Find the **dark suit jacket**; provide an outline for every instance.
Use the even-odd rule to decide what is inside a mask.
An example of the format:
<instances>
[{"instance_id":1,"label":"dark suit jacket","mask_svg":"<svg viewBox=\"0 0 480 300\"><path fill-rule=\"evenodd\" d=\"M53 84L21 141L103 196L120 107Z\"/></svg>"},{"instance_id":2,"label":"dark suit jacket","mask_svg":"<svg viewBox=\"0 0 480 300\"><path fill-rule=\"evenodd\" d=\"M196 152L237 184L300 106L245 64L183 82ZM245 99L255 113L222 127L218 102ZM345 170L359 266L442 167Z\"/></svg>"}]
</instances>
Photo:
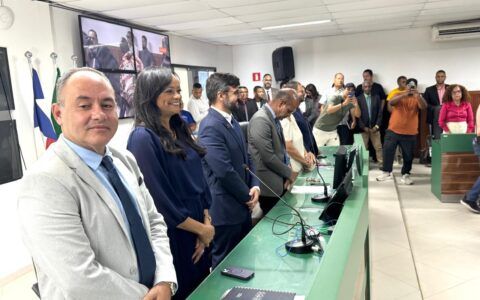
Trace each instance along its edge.
<instances>
[{"instance_id":1,"label":"dark suit jacket","mask_svg":"<svg viewBox=\"0 0 480 300\"><path fill-rule=\"evenodd\" d=\"M284 180L291 177L291 169L284 162L284 158L286 151L282 142L282 138L279 134L276 128L273 116L267 107L263 106L253 117L249 122L248 131L248 136L249 150L257 170L256 175L280 196L283 192L283 188ZM275 197L277 196L261 183L262 196Z\"/></svg>"},{"instance_id":2,"label":"dark suit jacket","mask_svg":"<svg viewBox=\"0 0 480 300\"><path fill-rule=\"evenodd\" d=\"M254 173L255 169L247 149L246 143L240 128L239 122L234 121L235 126L233 126L219 113L211 107L207 115L200 124L198 138L199 144L206 148L207 152L202 161L205 175L212 195L212 201L210 209L212 221L215 226L240 224L250 217L250 211L245 203L250 200L249 191L254 186L259 186L257 179L251 175L244 167L245 163Z\"/></svg>"},{"instance_id":3,"label":"dark suit jacket","mask_svg":"<svg viewBox=\"0 0 480 300\"><path fill-rule=\"evenodd\" d=\"M319 154L317 145L314 137L312 132L312 128L298 107L297 109L293 114L299 128L302 133L304 145L305 149L309 152L311 152L316 155L315 156Z\"/></svg>"},{"instance_id":4,"label":"dark suit jacket","mask_svg":"<svg viewBox=\"0 0 480 300\"><path fill-rule=\"evenodd\" d=\"M369 117L368 108L364 94L363 93L357 97L358 103L361 111L361 115L359 119L358 118L358 123L359 129L363 130L366 127L371 128L377 125L379 128L382 122L383 113L381 105L382 101L378 95L371 94L371 118Z\"/></svg>"},{"instance_id":5,"label":"dark suit jacket","mask_svg":"<svg viewBox=\"0 0 480 300\"><path fill-rule=\"evenodd\" d=\"M439 99L437 90L436 85L432 85L434 86L427 87L423 95L427 103L427 123L429 124L433 124L435 107L441 105L443 99ZM445 87L447 88L448 86L446 83Z\"/></svg>"},{"instance_id":6,"label":"dark suit jacket","mask_svg":"<svg viewBox=\"0 0 480 300\"><path fill-rule=\"evenodd\" d=\"M248 99L245 105L240 99L232 110L232 113L235 118L238 122L248 122L257 111L258 109L256 102L252 99ZM247 115L246 116L245 110L247 111ZM247 117L248 114L248 119Z\"/></svg>"},{"instance_id":7,"label":"dark suit jacket","mask_svg":"<svg viewBox=\"0 0 480 300\"><path fill-rule=\"evenodd\" d=\"M374 95L378 95L381 101L382 100L386 100L387 96L382 85L375 82L373 82L371 89L371 94ZM355 92L356 97L357 97L363 94L363 88L361 84L357 86Z\"/></svg>"},{"instance_id":8,"label":"dark suit jacket","mask_svg":"<svg viewBox=\"0 0 480 300\"><path fill-rule=\"evenodd\" d=\"M261 98L260 103L260 108L261 108L267 103L265 99ZM255 102L256 104L256 101L257 100L253 99ZM258 110L258 105L257 108Z\"/></svg>"}]
</instances>

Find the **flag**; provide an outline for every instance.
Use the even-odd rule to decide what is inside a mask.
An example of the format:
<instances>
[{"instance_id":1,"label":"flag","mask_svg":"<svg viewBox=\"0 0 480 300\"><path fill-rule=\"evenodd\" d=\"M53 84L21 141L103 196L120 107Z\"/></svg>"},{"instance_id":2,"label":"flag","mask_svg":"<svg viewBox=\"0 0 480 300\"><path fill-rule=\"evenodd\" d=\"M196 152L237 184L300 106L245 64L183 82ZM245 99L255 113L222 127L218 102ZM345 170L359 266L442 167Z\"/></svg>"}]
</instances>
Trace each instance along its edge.
<instances>
[{"instance_id":1,"label":"flag","mask_svg":"<svg viewBox=\"0 0 480 300\"><path fill-rule=\"evenodd\" d=\"M56 68L56 77L55 84L52 97L52 106L58 102L57 99L57 90L56 88L58 80L60 79L61 73L59 68ZM53 112L51 112L51 119L53 126L53 128L58 138L62 132L60 125L57 123L54 117Z\"/></svg>"},{"instance_id":2,"label":"flag","mask_svg":"<svg viewBox=\"0 0 480 300\"><path fill-rule=\"evenodd\" d=\"M46 148L52 143L57 140L57 136L47 115L41 108L38 101L45 101L44 96L38 75L37 71L32 68L33 93L34 93L34 128L38 127L42 133L47 139Z\"/></svg>"}]
</instances>

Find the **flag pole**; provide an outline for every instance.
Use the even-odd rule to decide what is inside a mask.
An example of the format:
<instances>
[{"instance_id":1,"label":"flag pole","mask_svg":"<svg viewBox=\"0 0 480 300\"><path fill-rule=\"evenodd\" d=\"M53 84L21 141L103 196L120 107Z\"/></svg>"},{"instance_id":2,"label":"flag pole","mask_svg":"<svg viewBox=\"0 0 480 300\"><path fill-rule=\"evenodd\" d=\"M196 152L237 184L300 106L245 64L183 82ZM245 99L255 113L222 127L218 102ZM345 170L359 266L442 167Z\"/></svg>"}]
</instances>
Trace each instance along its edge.
<instances>
[{"instance_id":1,"label":"flag pole","mask_svg":"<svg viewBox=\"0 0 480 300\"><path fill-rule=\"evenodd\" d=\"M77 68L78 67L77 64L78 57L77 55L73 55L72 54L71 59L73 63L73 68Z\"/></svg>"},{"instance_id":2,"label":"flag pole","mask_svg":"<svg viewBox=\"0 0 480 300\"><path fill-rule=\"evenodd\" d=\"M30 76L31 74L30 78L33 80L32 64L31 60L33 55L30 51L26 51L25 54L24 54L27 59L29 66ZM33 127L33 134L34 146L36 158L37 161L39 157L38 155L36 139L35 134L35 127ZM32 99L35 101L36 101L36 99ZM35 96L32 97L35 98ZM34 113L35 115L35 110Z\"/></svg>"}]
</instances>

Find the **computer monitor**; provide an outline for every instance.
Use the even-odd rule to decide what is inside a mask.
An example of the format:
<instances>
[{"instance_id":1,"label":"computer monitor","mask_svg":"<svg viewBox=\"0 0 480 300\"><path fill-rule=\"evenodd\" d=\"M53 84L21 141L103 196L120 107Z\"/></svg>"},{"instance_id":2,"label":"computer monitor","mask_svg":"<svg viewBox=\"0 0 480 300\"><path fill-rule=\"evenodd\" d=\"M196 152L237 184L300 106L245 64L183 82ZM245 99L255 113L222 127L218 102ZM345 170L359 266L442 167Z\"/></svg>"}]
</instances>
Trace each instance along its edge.
<instances>
[{"instance_id":1,"label":"computer monitor","mask_svg":"<svg viewBox=\"0 0 480 300\"><path fill-rule=\"evenodd\" d=\"M347 150L345 146L339 146L337 152L334 154L335 158L333 184L332 188L337 189L343 180L347 171Z\"/></svg>"},{"instance_id":2,"label":"computer monitor","mask_svg":"<svg viewBox=\"0 0 480 300\"><path fill-rule=\"evenodd\" d=\"M351 168L346 174L344 179L336 190L331 199L327 203L319 218L321 220L332 225L334 225L339 217L343 207L345 201L353 189L352 176L353 169Z\"/></svg>"},{"instance_id":3,"label":"computer monitor","mask_svg":"<svg viewBox=\"0 0 480 300\"><path fill-rule=\"evenodd\" d=\"M350 150L348 158L347 171L348 172L351 168L355 159L357 151L357 149L356 147L352 147Z\"/></svg>"}]
</instances>

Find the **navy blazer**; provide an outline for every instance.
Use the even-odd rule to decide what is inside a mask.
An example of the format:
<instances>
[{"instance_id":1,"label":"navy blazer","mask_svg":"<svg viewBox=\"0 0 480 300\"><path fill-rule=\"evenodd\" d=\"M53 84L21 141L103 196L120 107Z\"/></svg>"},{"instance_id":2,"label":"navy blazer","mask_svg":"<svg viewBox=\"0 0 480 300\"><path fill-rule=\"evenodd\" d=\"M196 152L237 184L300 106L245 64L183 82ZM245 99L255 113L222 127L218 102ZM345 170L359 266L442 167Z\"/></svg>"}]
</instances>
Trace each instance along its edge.
<instances>
[{"instance_id":1,"label":"navy blazer","mask_svg":"<svg viewBox=\"0 0 480 300\"><path fill-rule=\"evenodd\" d=\"M259 186L258 180L245 170L244 165L248 165L251 171L256 172L247 149L247 145L237 120L234 121L235 126L233 126L218 112L210 107L207 115L200 124L198 138L199 144L206 148L207 153L202 160L204 172L211 190L212 200L210 211L212 222L215 226L241 224L251 217L248 207L245 203L250 200L249 190L254 186Z\"/></svg>"},{"instance_id":2,"label":"navy blazer","mask_svg":"<svg viewBox=\"0 0 480 300\"><path fill-rule=\"evenodd\" d=\"M372 128L376 125L380 127L382 123L383 112L382 109L382 101L378 95L374 94L371 95L371 118L369 118L368 108L365 97L363 93L357 97L359 107L361 111L361 115L358 121L359 129L363 130L365 127Z\"/></svg>"}]
</instances>

